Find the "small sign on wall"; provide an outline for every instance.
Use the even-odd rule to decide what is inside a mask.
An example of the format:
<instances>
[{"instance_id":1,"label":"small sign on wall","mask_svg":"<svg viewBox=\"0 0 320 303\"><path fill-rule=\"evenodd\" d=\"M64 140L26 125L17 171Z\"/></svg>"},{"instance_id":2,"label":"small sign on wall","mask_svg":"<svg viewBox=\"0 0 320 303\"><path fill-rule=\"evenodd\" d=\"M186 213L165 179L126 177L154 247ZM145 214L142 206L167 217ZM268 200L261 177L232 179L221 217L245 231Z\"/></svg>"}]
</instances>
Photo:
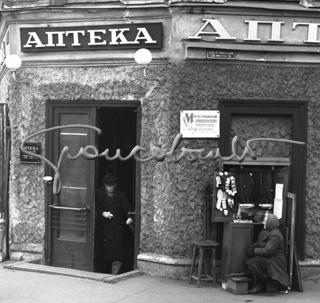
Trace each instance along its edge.
<instances>
[{"instance_id":1,"label":"small sign on wall","mask_svg":"<svg viewBox=\"0 0 320 303\"><path fill-rule=\"evenodd\" d=\"M235 59L235 52L233 51L215 50L214 51L208 50L207 53L207 58L210 59Z\"/></svg>"},{"instance_id":2,"label":"small sign on wall","mask_svg":"<svg viewBox=\"0 0 320 303\"><path fill-rule=\"evenodd\" d=\"M220 138L220 112L216 110L180 110L180 132L184 138Z\"/></svg>"},{"instance_id":3,"label":"small sign on wall","mask_svg":"<svg viewBox=\"0 0 320 303\"><path fill-rule=\"evenodd\" d=\"M24 149L29 152L39 155L41 155L41 143L25 142L24 145ZM22 163L37 164L41 164L41 160L31 155L23 153L20 149L20 162Z\"/></svg>"}]
</instances>

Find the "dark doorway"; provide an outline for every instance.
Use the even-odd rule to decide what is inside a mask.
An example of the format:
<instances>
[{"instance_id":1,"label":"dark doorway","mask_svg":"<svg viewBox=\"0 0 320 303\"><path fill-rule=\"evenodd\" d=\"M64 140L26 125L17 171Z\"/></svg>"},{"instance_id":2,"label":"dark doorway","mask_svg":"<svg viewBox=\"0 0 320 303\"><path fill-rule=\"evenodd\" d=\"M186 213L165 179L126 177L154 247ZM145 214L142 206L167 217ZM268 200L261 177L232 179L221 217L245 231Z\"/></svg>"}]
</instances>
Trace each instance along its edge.
<instances>
[{"instance_id":1,"label":"dark doorway","mask_svg":"<svg viewBox=\"0 0 320 303\"><path fill-rule=\"evenodd\" d=\"M137 143L137 109L134 107L101 107L97 109L97 127L101 129L102 133L97 139L99 154L108 149L109 151L108 157L115 157L117 149L120 149L122 158L128 156ZM117 188L126 195L133 209L135 209L136 191L136 163L133 157L125 161L116 160L108 161L105 157L101 157L97 162L97 189L102 185L101 180L107 173L111 173L117 176L118 179ZM134 264L134 245L135 241L134 236L134 224L130 226L126 226L125 239L125 245L124 260L120 272L121 273L127 272L133 270ZM104 272L102 261L102 248L100 239L103 237L99 234L100 228L98 222L96 228L97 241L96 246L96 255L97 259L96 272Z\"/></svg>"}]
</instances>

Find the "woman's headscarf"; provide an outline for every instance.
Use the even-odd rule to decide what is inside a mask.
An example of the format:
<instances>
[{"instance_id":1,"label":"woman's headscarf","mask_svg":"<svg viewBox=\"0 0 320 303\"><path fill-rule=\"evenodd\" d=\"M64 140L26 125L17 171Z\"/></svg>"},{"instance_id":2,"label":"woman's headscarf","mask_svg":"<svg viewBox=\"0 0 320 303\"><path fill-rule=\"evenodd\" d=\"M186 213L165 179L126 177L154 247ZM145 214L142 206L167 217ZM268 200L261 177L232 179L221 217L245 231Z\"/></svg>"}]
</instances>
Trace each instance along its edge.
<instances>
[{"instance_id":1,"label":"woman's headscarf","mask_svg":"<svg viewBox=\"0 0 320 303\"><path fill-rule=\"evenodd\" d=\"M275 215L268 213L268 216L266 224L266 230L269 230L270 231L279 227L280 224L278 219Z\"/></svg>"}]
</instances>

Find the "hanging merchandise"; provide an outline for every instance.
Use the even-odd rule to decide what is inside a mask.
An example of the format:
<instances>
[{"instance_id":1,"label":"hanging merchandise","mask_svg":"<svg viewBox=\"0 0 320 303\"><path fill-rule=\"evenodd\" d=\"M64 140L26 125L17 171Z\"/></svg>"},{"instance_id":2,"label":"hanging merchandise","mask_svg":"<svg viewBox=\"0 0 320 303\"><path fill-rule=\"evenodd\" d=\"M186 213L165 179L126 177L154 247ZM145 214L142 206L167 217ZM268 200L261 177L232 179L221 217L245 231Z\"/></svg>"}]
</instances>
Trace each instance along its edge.
<instances>
[{"instance_id":1,"label":"hanging merchandise","mask_svg":"<svg viewBox=\"0 0 320 303\"><path fill-rule=\"evenodd\" d=\"M216 176L215 181L216 186L217 190L217 196L216 209L222 212L224 216L228 216L230 210L228 210L228 205L231 210L232 210L234 206L235 202L234 201L235 196L237 193L236 182L235 177L231 175L230 176L228 172L221 172Z\"/></svg>"}]
</instances>

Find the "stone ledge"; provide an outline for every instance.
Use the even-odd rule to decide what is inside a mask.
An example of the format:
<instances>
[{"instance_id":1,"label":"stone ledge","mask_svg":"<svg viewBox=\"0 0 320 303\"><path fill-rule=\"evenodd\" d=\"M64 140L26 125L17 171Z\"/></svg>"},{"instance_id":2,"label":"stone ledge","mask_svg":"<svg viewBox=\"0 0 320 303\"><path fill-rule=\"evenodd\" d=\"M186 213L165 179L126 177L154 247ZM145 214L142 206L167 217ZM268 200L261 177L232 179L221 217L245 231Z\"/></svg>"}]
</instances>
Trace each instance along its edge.
<instances>
[{"instance_id":1,"label":"stone ledge","mask_svg":"<svg viewBox=\"0 0 320 303\"><path fill-rule=\"evenodd\" d=\"M190 258L175 258L163 255L156 254L150 253L142 253L144 254L139 254L137 257L138 260L150 262L165 264L170 265L174 265L191 266L191 263L192 259Z\"/></svg>"},{"instance_id":2,"label":"stone ledge","mask_svg":"<svg viewBox=\"0 0 320 303\"><path fill-rule=\"evenodd\" d=\"M165 278L181 280L186 280L189 278L191 263L191 258L172 258L167 256L149 253L139 254L137 257L137 264L140 271L149 275L153 275L160 276Z\"/></svg>"},{"instance_id":3,"label":"stone ledge","mask_svg":"<svg viewBox=\"0 0 320 303\"><path fill-rule=\"evenodd\" d=\"M38 253L32 253L16 251L11 251L10 254L10 260L13 261L30 261L36 258L41 258L42 256L42 254Z\"/></svg>"},{"instance_id":4,"label":"stone ledge","mask_svg":"<svg viewBox=\"0 0 320 303\"><path fill-rule=\"evenodd\" d=\"M307 259L303 261L299 261L300 272L301 274L301 278L303 282L315 282L319 283L320 281L320 259Z\"/></svg>"},{"instance_id":5,"label":"stone ledge","mask_svg":"<svg viewBox=\"0 0 320 303\"><path fill-rule=\"evenodd\" d=\"M303 261L299 261L299 266L302 267L306 267L313 266L318 267L316 266L320 267L320 259L307 259Z\"/></svg>"},{"instance_id":6,"label":"stone ledge","mask_svg":"<svg viewBox=\"0 0 320 303\"><path fill-rule=\"evenodd\" d=\"M31 262L27 261L24 261L12 263L4 266L4 268L13 270L17 270L48 274L59 275L67 276L77 278L92 280L113 284L127 279L133 277L138 276L144 274L137 270L129 272L123 274L115 275L85 271L78 270L74 269L57 267L44 265L40 264L42 259L35 259Z\"/></svg>"},{"instance_id":7,"label":"stone ledge","mask_svg":"<svg viewBox=\"0 0 320 303\"><path fill-rule=\"evenodd\" d=\"M10 251L20 252L37 253L42 253L43 251L43 245L41 244L23 244L11 243L10 246Z\"/></svg>"}]
</instances>

